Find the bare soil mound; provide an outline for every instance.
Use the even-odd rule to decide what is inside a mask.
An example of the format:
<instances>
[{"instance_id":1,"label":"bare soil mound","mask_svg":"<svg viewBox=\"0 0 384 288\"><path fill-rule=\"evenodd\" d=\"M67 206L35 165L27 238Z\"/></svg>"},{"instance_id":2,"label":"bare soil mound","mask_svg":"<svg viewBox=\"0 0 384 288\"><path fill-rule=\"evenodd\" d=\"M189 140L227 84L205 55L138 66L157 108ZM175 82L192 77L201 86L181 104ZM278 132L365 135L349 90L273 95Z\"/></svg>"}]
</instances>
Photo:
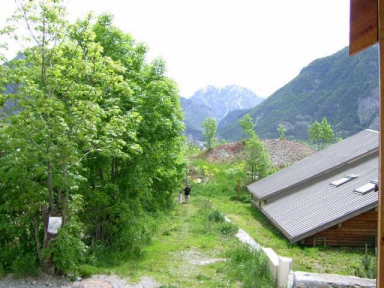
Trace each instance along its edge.
<instances>
[{"instance_id":1,"label":"bare soil mound","mask_svg":"<svg viewBox=\"0 0 384 288\"><path fill-rule=\"evenodd\" d=\"M316 151L305 145L300 143L284 140L271 139L269 140L264 140L262 141L269 153L271 161L272 161L275 167L281 168L292 164L300 160L316 153ZM219 163L230 163L240 159L245 146L243 142L237 142L235 143L229 143L218 146L206 152L206 160L210 162Z\"/></svg>"}]
</instances>

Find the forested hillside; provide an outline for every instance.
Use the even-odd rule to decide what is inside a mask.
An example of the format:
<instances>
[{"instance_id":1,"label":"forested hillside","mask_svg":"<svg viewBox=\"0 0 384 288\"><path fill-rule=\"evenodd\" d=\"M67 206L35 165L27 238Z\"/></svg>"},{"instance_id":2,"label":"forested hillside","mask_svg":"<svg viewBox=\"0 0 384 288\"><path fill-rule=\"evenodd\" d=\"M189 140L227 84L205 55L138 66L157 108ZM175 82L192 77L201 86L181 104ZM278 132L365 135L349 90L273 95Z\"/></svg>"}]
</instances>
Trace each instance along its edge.
<instances>
[{"instance_id":1,"label":"forested hillside","mask_svg":"<svg viewBox=\"0 0 384 288\"><path fill-rule=\"evenodd\" d=\"M376 45L353 57L349 56L347 47L331 56L315 60L306 67L302 69L299 75L286 85L277 91L249 112L256 124L255 131L262 139L270 139L279 137L277 129L281 123L285 126L288 139L308 140L308 126L316 120L320 122L325 116L336 133L345 138L367 128L378 129L378 49ZM236 140L243 138L242 130L237 120L217 130L222 138Z\"/></svg>"},{"instance_id":2,"label":"forested hillside","mask_svg":"<svg viewBox=\"0 0 384 288\"><path fill-rule=\"evenodd\" d=\"M2 30L8 38L29 39L22 47L29 47L19 52L24 56L8 61L0 55L0 86L0 104L2 111L0 125L0 277L5 273L36 273L42 270L50 274L59 273L77 276L83 263L109 262L140 254L140 247L150 240L152 229L150 215L169 208L173 204L172 194L178 190L185 174L186 159L183 152L184 128L176 83L165 76L165 63L160 58L146 64L147 47L113 25L113 16L104 14L95 19L90 16L71 24L65 21L65 8L60 1L23 1L13 20L28 24L28 29L14 30L18 25Z\"/></svg>"}]
</instances>

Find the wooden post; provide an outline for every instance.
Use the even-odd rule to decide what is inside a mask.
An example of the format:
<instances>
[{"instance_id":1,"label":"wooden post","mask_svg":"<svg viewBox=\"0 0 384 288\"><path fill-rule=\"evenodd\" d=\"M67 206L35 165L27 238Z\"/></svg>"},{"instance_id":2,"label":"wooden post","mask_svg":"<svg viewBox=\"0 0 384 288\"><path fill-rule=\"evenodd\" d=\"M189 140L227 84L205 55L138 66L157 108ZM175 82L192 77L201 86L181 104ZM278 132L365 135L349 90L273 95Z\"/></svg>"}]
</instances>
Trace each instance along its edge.
<instances>
[{"instance_id":1,"label":"wooden post","mask_svg":"<svg viewBox=\"0 0 384 288\"><path fill-rule=\"evenodd\" d=\"M379 190L378 233L378 242L377 240L378 248L377 275L376 287L380 288L384 288L384 218L384 201L383 197L384 185L383 177L384 161L384 128L383 124L384 120L384 54L384 0L378 0L378 31L379 53L379 133Z\"/></svg>"}]
</instances>

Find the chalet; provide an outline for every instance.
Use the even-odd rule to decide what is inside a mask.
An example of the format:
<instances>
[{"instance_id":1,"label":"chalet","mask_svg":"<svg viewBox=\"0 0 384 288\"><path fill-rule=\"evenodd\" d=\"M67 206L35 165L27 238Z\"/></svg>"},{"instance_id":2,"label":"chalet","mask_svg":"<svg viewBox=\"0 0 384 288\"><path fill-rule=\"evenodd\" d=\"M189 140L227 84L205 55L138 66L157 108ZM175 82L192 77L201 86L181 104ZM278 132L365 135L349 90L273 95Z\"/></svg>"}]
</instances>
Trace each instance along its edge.
<instances>
[{"instance_id":1,"label":"chalet","mask_svg":"<svg viewBox=\"0 0 384 288\"><path fill-rule=\"evenodd\" d=\"M328 246L365 246L372 247L376 245L378 218L378 211L379 147L379 135L377 131L365 130L350 137L296 163L252 184L247 187L252 195L252 202L285 236L292 244L297 242L312 246L321 245Z\"/></svg>"}]
</instances>

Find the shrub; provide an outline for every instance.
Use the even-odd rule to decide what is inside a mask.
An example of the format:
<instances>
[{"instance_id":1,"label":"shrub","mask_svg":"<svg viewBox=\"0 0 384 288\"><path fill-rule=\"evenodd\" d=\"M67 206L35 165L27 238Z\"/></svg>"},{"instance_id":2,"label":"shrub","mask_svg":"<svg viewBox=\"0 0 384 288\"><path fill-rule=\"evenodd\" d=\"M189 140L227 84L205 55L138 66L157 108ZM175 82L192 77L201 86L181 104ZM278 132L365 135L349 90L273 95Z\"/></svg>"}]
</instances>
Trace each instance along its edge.
<instances>
[{"instance_id":1,"label":"shrub","mask_svg":"<svg viewBox=\"0 0 384 288\"><path fill-rule=\"evenodd\" d=\"M12 263L11 266L11 270L16 276L20 277L31 276L35 276L41 273L41 269L37 267L39 267L39 265L36 256L34 252L31 252L23 254L20 253L17 257Z\"/></svg>"},{"instance_id":2,"label":"shrub","mask_svg":"<svg viewBox=\"0 0 384 288\"><path fill-rule=\"evenodd\" d=\"M377 275L377 270L375 258L374 260L373 257L366 253L366 254L362 256L360 266L355 268L354 275L358 277L364 278L375 279Z\"/></svg>"},{"instance_id":3,"label":"shrub","mask_svg":"<svg viewBox=\"0 0 384 288\"><path fill-rule=\"evenodd\" d=\"M89 277L96 273L96 271L95 267L88 265L80 265L78 269L78 271L79 275L85 278Z\"/></svg>"},{"instance_id":4,"label":"shrub","mask_svg":"<svg viewBox=\"0 0 384 288\"><path fill-rule=\"evenodd\" d=\"M225 221L225 217L224 214L222 214L219 210L215 210L211 212L208 216L209 221L216 222L220 223Z\"/></svg>"},{"instance_id":5,"label":"shrub","mask_svg":"<svg viewBox=\"0 0 384 288\"><path fill-rule=\"evenodd\" d=\"M230 197L230 200L233 201L237 201L243 203L251 203L251 201L249 195L245 195L243 194L239 196L238 195L234 195Z\"/></svg>"},{"instance_id":6,"label":"shrub","mask_svg":"<svg viewBox=\"0 0 384 288\"><path fill-rule=\"evenodd\" d=\"M220 230L221 234L228 236L229 235L235 234L237 232L238 228L234 225L230 223L226 222L225 222L221 225Z\"/></svg>"}]
</instances>

